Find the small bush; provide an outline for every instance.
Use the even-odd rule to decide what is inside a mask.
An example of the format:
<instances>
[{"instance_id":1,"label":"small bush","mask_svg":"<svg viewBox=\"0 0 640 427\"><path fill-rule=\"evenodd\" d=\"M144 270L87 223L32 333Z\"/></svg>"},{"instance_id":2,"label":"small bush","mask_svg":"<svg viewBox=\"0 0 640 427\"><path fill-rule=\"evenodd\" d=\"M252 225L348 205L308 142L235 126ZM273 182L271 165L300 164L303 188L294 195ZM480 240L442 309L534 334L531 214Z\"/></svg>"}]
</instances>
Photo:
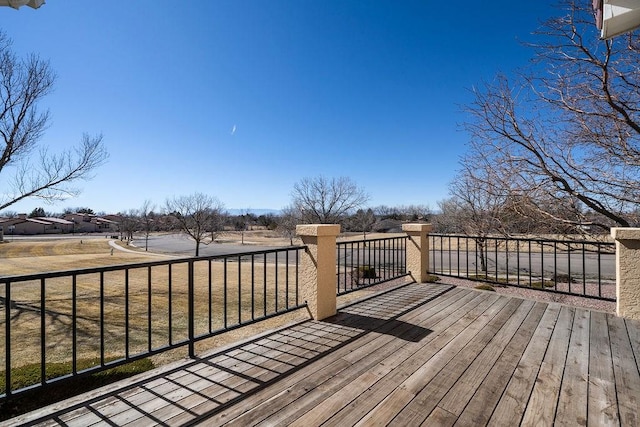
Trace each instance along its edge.
<instances>
[{"instance_id":1,"label":"small bush","mask_svg":"<svg viewBox=\"0 0 640 427\"><path fill-rule=\"evenodd\" d=\"M490 291L491 291L495 292L495 288L493 286L486 284L481 284L483 285L479 285L475 286L475 289Z\"/></svg>"},{"instance_id":2,"label":"small bush","mask_svg":"<svg viewBox=\"0 0 640 427\"><path fill-rule=\"evenodd\" d=\"M367 265L363 265L358 268L359 276L364 279L373 279L377 278L376 272L374 267Z\"/></svg>"},{"instance_id":3,"label":"small bush","mask_svg":"<svg viewBox=\"0 0 640 427\"><path fill-rule=\"evenodd\" d=\"M428 275L426 279L426 282L429 283L433 283L437 282L441 280L439 276L432 275Z\"/></svg>"}]
</instances>

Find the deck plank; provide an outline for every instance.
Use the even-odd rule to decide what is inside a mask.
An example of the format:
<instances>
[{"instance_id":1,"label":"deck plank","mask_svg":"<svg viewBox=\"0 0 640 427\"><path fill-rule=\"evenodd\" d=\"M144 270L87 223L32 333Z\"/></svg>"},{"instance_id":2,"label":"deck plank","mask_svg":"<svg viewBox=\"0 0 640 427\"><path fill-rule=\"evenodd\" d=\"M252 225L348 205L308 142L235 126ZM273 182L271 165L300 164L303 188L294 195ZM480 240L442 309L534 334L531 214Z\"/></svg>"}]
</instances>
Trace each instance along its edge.
<instances>
[{"instance_id":1,"label":"deck plank","mask_svg":"<svg viewBox=\"0 0 640 427\"><path fill-rule=\"evenodd\" d=\"M535 384L521 423L521 426L553 425L557 406L557 397L560 390L569 344L575 309L566 306L561 308L559 317L547 349L547 352L541 364Z\"/></svg>"},{"instance_id":2,"label":"deck plank","mask_svg":"<svg viewBox=\"0 0 640 427\"><path fill-rule=\"evenodd\" d=\"M575 313L562 382L556 412L555 422L561 425L587 425L587 406L589 371L589 357L590 347L589 343L590 329L590 312L583 309L577 309Z\"/></svg>"},{"instance_id":3,"label":"deck plank","mask_svg":"<svg viewBox=\"0 0 640 427\"><path fill-rule=\"evenodd\" d=\"M591 312L589 368L589 387L587 424L591 426L616 426L620 425L617 407L617 401L615 393L615 380L611 350L611 346L606 314L599 312Z\"/></svg>"},{"instance_id":4,"label":"deck plank","mask_svg":"<svg viewBox=\"0 0 640 427\"><path fill-rule=\"evenodd\" d=\"M560 305L549 305L546 310L530 342L520 360L489 421L487 425L495 427L512 424L518 425L523 416L538 373L560 312Z\"/></svg>"},{"instance_id":5,"label":"deck plank","mask_svg":"<svg viewBox=\"0 0 640 427\"><path fill-rule=\"evenodd\" d=\"M640 376L637 365L634 359L633 349L629 337L627 330L627 325L624 319L618 317L610 316L608 319L611 342L611 347L617 395L618 406L621 424L623 426L636 426L640 425Z\"/></svg>"},{"instance_id":6,"label":"deck plank","mask_svg":"<svg viewBox=\"0 0 640 427\"><path fill-rule=\"evenodd\" d=\"M514 373L526 349L530 344L548 307L547 303L536 303L518 330L493 365L485 380L475 386L476 391L456 422L458 426L483 425L487 423Z\"/></svg>"}]
</instances>

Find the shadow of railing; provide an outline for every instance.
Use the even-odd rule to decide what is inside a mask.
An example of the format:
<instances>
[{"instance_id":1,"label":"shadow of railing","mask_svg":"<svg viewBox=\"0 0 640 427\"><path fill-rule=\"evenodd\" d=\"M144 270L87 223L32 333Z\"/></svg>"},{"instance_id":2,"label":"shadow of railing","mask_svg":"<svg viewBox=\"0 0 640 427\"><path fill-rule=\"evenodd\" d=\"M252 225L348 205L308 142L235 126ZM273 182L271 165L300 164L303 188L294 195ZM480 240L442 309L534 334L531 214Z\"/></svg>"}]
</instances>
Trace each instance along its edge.
<instances>
[{"instance_id":1,"label":"shadow of railing","mask_svg":"<svg viewBox=\"0 0 640 427\"><path fill-rule=\"evenodd\" d=\"M141 423L145 419L160 425L187 425L206 422L244 399L297 372L371 332L390 335L405 340L416 342L431 334L430 330L397 318L453 289L445 285L405 286L344 307L337 315L323 321L307 320L186 363L171 369L167 368L155 374L146 374L141 378L101 396L95 397L61 411L30 422L25 425L34 425L46 419L66 420L68 415L82 413L98 422L102 417L95 413L103 406L116 405L125 410L133 410Z\"/></svg>"}]
</instances>

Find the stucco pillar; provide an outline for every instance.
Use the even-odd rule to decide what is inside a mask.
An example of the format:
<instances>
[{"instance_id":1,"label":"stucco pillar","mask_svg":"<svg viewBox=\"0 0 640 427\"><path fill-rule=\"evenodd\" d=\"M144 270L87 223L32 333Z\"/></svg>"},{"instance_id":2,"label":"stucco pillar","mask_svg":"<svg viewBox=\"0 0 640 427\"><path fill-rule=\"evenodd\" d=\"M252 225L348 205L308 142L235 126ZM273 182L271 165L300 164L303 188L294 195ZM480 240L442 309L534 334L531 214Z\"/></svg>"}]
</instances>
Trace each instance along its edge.
<instances>
[{"instance_id":1,"label":"stucco pillar","mask_svg":"<svg viewBox=\"0 0 640 427\"><path fill-rule=\"evenodd\" d=\"M432 228L432 224L402 224L402 230L407 234L408 238L406 249L406 259L407 269L415 281L419 283L426 282L428 277L429 263L429 246L428 235Z\"/></svg>"},{"instance_id":2,"label":"stucco pillar","mask_svg":"<svg viewBox=\"0 0 640 427\"><path fill-rule=\"evenodd\" d=\"M628 318L640 320L640 228L612 228L611 235L616 240L616 281L617 315Z\"/></svg>"},{"instance_id":3,"label":"stucco pillar","mask_svg":"<svg viewBox=\"0 0 640 427\"><path fill-rule=\"evenodd\" d=\"M337 288L336 265L336 238L340 231L340 225L326 224L313 224L311 225L299 225L295 228L297 234L307 248L300 261L300 275L302 296L307 302L311 314L314 319L319 320L335 315L337 311L336 294Z\"/></svg>"}]
</instances>

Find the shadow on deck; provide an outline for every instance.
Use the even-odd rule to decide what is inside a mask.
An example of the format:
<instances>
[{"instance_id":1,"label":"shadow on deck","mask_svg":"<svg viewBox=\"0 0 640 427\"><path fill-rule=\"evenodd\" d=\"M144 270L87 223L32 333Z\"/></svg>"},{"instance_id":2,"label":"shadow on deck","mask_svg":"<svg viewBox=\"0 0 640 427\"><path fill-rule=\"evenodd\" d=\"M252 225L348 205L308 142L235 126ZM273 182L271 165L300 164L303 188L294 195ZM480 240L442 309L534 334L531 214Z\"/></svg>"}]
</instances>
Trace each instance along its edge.
<instances>
[{"instance_id":1,"label":"shadow on deck","mask_svg":"<svg viewBox=\"0 0 640 427\"><path fill-rule=\"evenodd\" d=\"M123 382L120 388L105 394L99 390L12 420L8 424L84 426L95 425L301 425L455 425L550 425L557 424L639 425L640 383L640 323L593 311L496 295L492 293L435 284L411 284L340 309L339 315L325 321L306 321L191 361Z\"/></svg>"}]
</instances>

